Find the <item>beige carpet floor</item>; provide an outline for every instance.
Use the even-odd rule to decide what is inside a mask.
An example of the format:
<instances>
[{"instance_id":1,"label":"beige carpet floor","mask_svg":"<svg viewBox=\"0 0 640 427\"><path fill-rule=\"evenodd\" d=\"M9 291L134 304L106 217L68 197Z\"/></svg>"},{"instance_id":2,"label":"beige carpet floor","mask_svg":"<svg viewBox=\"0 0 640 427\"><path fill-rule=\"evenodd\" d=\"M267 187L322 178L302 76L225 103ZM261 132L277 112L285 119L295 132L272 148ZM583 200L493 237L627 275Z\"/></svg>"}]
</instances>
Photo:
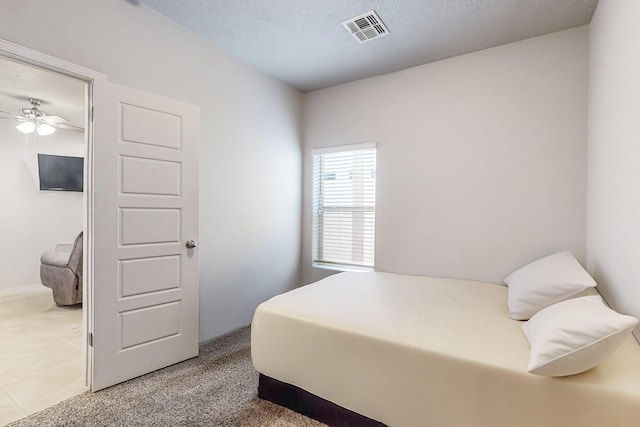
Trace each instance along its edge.
<instances>
[{"instance_id":1,"label":"beige carpet floor","mask_svg":"<svg viewBox=\"0 0 640 427\"><path fill-rule=\"evenodd\" d=\"M315 427L324 425L294 412L258 398L257 391L258 374L253 368L250 356L250 328L246 327L202 345L198 357L143 376L95 393L88 392L65 401L45 410L10 424L11 427L28 426L128 426L290 426Z\"/></svg>"}]
</instances>

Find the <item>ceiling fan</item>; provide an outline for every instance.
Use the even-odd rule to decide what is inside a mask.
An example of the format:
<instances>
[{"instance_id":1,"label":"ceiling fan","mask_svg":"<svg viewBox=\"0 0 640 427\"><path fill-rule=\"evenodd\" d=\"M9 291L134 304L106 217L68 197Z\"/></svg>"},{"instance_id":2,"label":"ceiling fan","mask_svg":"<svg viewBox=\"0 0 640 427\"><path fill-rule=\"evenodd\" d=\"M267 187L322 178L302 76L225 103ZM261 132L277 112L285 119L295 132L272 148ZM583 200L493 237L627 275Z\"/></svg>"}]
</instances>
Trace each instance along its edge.
<instances>
[{"instance_id":1,"label":"ceiling fan","mask_svg":"<svg viewBox=\"0 0 640 427\"><path fill-rule=\"evenodd\" d=\"M63 117L55 115L50 115L38 108L42 103L41 99L29 98L28 100L31 104L31 108L19 108L19 115L3 111L0 111L0 119L9 120L14 120L20 123L16 127L16 129L26 134L35 132L42 136L49 135L55 132L56 128L66 129L80 131L85 131L82 127L71 125L67 123L69 120Z\"/></svg>"}]
</instances>

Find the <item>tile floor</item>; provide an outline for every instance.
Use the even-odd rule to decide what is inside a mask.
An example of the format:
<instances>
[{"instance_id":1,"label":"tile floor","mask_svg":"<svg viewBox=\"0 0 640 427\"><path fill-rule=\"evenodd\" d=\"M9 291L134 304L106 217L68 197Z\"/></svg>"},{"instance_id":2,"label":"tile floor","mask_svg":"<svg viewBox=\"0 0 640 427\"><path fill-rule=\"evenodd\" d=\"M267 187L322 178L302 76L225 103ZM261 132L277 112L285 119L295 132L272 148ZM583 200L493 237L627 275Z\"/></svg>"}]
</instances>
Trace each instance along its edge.
<instances>
[{"instance_id":1,"label":"tile floor","mask_svg":"<svg viewBox=\"0 0 640 427\"><path fill-rule=\"evenodd\" d=\"M85 391L82 349L82 305L67 307L57 307L53 301L51 290L40 285L32 285L0 290L0 426L39 411L61 401Z\"/></svg>"}]
</instances>

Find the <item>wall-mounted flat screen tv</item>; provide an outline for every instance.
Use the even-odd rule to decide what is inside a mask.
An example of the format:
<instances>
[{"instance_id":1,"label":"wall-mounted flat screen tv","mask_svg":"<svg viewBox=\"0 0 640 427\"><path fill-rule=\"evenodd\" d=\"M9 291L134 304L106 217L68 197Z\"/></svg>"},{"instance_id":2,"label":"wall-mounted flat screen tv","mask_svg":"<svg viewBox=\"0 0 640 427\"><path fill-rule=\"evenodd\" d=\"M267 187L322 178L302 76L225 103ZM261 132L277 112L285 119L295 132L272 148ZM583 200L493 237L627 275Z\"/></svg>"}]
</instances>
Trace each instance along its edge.
<instances>
[{"instance_id":1,"label":"wall-mounted flat screen tv","mask_svg":"<svg viewBox=\"0 0 640 427\"><path fill-rule=\"evenodd\" d=\"M84 159L81 157L74 157L42 154L38 154L39 178L40 190L57 191L70 191L83 192L83 169Z\"/></svg>"}]
</instances>

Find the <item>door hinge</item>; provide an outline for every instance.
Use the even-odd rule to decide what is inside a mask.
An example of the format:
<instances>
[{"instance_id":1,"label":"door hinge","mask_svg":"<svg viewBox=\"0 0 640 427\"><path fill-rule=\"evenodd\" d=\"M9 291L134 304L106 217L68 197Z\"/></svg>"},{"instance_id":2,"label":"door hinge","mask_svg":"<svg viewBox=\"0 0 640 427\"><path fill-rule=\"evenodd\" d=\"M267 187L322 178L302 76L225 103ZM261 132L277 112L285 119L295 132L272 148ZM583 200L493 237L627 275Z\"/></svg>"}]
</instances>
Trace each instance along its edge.
<instances>
[{"instance_id":1,"label":"door hinge","mask_svg":"<svg viewBox=\"0 0 640 427\"><path fill-rule=\"evenodd\" d=\"M93 333L90 333L89 331L88 336L88 340L89 346L93 347Z\"/></svg>"},{"instance_id":2,"label":"door hinge","mask_svg":"<svg viewBox=\"0 0 640 427\"><path fill-rule=\"evenodd\" d=\"M90 121L93 122L94 118L94 109L93 105L90 109Z\"/></svg>"}]
</instances>

